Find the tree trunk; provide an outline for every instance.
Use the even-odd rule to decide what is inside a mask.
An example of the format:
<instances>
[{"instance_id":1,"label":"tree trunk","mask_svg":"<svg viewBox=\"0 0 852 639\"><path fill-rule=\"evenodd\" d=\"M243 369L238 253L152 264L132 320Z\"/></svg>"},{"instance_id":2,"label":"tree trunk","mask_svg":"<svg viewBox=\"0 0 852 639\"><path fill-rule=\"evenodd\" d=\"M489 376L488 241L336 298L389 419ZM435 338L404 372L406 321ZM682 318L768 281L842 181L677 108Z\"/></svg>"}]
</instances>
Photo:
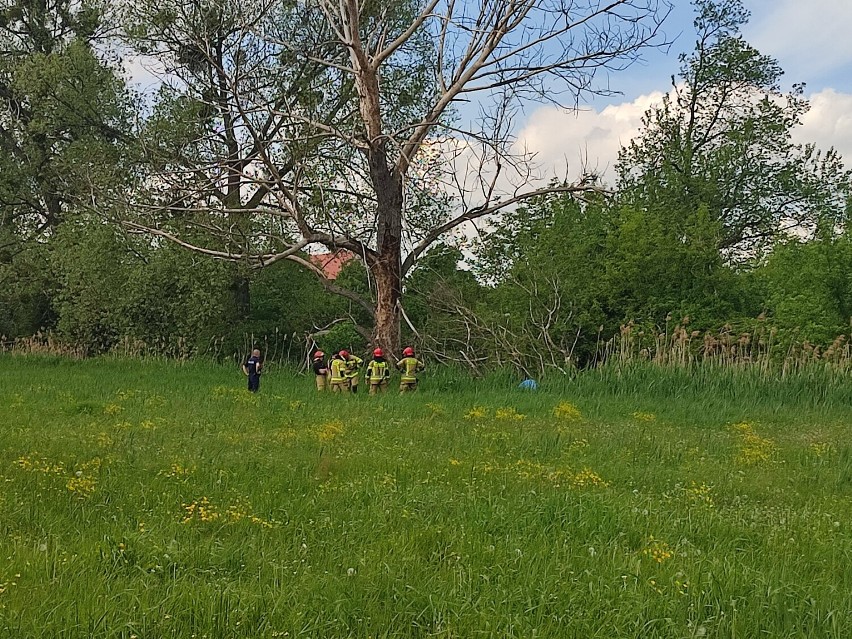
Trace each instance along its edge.
<instances>
[{"instance_id":1,"label":"tree trunk","mask_svg":"<svg viewBox=\"0 0 852 639\"><path fill-rule=\"evenodd\" d=\"M400 315L398 302L401 298L403 181L400 172L390 165L387 150L388 136L383 135L380 92L377 68L372 65L361 43L359 29L360 9L356 0L342 1L344 24L344 30L351 41L350 53L359 95L359 108L369 146L366 152L371 182L376 198L376 255L372 256L367 265L371 272L376 288L375 322L373 334L374 345L386 350L393 356L399 355L400 339Z\"/></svg>"},{"instance_id":2,"label":"tree trunk","mask_svg":"<svg viewBox=\"0 0 852 639\"><path fill-rule=\"evenodd\" d=\"M400 315L398 303L401 296L401 283L399 261L389 262L382 261L377 262L370 268L377 290L374 329L372 338L375 346L379 346L395 357L400 355Z\"/></svg>"},{"instance_id":3,"label":"tree trunk","mask_svg":"<svg viewBox=\"0 0 852 639\"><path fill-rule=\"evenodd\" d=\"M376 306L374 336L375 345L379 346L395 356L399 354L400 338L400 322L399 301L401 297L402 249L402 212L403 204L402 181L397 172L388 168L386 155L384 147L381 143L369 156L371 175L377 199L377 256L369 266L376 286Z\"/></svg>"},{"instance_id":4,"label":"tree trunk","mask_svg":"<svg viewBox=\"0 0 852 639\"><path fill-rule=\"evenodd\" d=\"M377 209L378 226L377 241L377 258L370 266L376 289L375 327L373 336L375 345L384 349L396 357L400 352L400 318L399 303L402 292L401 280L402 264L401 254L402 226L402 210L403 204L401 180L392 172L379 170L373 173L381 177L375 181L378 204Z\"/></svg>"},{"instance_id":5,"label":"tree trunk","mask_svg":"<svg viewBox=\"0 0 852 639\"><path fill-rule=\"evenodd\" d=\"M238 320L242 321L249 319L251 312L250 280L242 271L242 265L238 265L238 270L233 274L230 287L232 296L233 309Z\"/></svg>"}]
</instances>

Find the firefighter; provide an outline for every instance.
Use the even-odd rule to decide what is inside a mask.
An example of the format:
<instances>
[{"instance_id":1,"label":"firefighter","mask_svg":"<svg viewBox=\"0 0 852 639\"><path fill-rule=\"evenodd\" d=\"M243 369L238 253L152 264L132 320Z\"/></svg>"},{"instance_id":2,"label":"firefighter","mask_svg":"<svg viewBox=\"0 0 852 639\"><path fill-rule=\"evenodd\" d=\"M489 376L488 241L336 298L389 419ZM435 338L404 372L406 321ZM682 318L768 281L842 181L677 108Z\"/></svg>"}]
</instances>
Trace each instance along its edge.
<instances>
[{"instance_id":1,"label":"firefighter","mask_svg":"<svg viewBox=\"0 0 852 639\"><path fill-rule=\"evenodd\" d=\"M314 374L315 372L316 387L319 392L325 391L328 385L328 366L324 359L324 353L318 350L314 353L312 367Z\"/></svg>"},{"instance_id":2,"label":"firefighter","mask_svg":"<svg viewBox=\"0 0 852 639\"><path fill-rule=\"evenodd\" d=\"M341 351L341 353L335 353L332 357L328 368L330 377L329 382L331 393L347 392L349 389L349 382L346 376L346 362L342 355L346 351Z\"/></svg>"},{"instance_id":3,"label":"firefighter","mask_svg":"<svg viewBox=\"0 0 852 639\"><path fill-rule=\"evenodd\" d=\"M418 384L417 373L425 369L425 365L419 360L415 358L413 348L407 346L403 352L403 359L397 362L396 366L402 373L400 384L400 393L403 393L416 390Z\"/></svg>"},{"instance_id":4,"label":"firefighter","mask_svg":"<svg viewBox=\"0 0 852 639\"><path fill-rule=\"evenodd\" d=\"M349 390L353 393L357 393L357 391L359 380L359 367L363 364L363 360L343 349L339 354L345 363L345 376L348 381Z\"/></svg>"},{"instance_id":5,"label":"firefighter","mask_svg":"<svg viewBox=\"0 0 852 639\"><path fill-rule=\"evenodd\" d=\"M369 386L369 395L374 395L381 392L385 392L388 388L390 375L390 368L381 348L376 348L373 352L373 359L368 363L366 371L366 376Z\"/></svg>"}]
</instances>

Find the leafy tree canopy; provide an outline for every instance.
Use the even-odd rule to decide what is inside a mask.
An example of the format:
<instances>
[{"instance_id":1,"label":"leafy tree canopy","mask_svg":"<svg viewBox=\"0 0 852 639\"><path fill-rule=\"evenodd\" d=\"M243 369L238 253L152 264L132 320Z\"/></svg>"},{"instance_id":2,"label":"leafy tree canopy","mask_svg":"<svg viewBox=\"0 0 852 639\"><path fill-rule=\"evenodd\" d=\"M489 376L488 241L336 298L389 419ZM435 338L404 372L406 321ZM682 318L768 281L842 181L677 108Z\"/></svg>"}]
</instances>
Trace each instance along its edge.
<instances>
[{"instance_id":1,"label":"leafy tree canopy","mask_svg":"<svg viewBox=\"0 0 852 639\"><path fill-rule=\"evenodd\" d=\"M681 67L670 94L644 115L642 132L620 153L618 185L625 199L638 205L688 211L705 207L709 216L721 224L717 246L736 262L752 257L768 248L774 239L789 231L800 233L812 232L821 224L833 224L843 220L851 179L836 150L819 151L814 145L793 143L792 132L808 108L801 84L786 93L781 90L782 71L777 62L749 45L739 32L750 16L739 0L695 0L697 38L694 51L680 56Z\"/></svg>"}]
</instances>

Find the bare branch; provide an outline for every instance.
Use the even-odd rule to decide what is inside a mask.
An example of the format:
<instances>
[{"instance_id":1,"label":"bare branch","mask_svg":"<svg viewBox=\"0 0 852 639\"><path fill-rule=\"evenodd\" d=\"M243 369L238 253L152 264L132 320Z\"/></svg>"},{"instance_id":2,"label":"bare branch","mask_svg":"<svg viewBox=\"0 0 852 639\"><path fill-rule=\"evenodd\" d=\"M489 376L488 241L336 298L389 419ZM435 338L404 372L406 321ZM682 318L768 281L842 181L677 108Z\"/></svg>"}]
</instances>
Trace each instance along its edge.
<instances>
[{"instance_id":1,"label":"bare branch","mask_svg":"<svg viewBox=\"0 0 852 639\"><path fill-rule=\"evenodd\" d=\"M372 64L376 69L398 49L406 43L423 24L432 13L441 0L432 0L411 23L407 29L381 51L375 55Z\"/></svg>"},{"instance_id":2,"label":"bare branch","mask_svg":"<svg viewBox=\"0 0 852 639\"><path fill-rule=\"evenodd\" d=\"M358 294L334 284L319 267L307 260L297 255L290 254L285 258L302 266L316 275L326 290L354 302L367 312L371 317L375 317L375 311L372 305Z\"/></svg>"},{"instance_id":3,"label":"bare branch","mask_svg":"<svg viewBox=\"0 0 852 639\"><path fill-rule=\"evenodd\" d=\"M419 256L444 234L454 229L463 223L477 219L496 212L505 208L532 198L559 193L588 193L592 192L604 194L611 194L608 190L596 186L579 184L547 187L516 195L506 200L470 209L464 213L453 218L441 225L436 227L429 233L416 245L403 262L403 273L408 273Z\"/></svg>"}]
</instances>

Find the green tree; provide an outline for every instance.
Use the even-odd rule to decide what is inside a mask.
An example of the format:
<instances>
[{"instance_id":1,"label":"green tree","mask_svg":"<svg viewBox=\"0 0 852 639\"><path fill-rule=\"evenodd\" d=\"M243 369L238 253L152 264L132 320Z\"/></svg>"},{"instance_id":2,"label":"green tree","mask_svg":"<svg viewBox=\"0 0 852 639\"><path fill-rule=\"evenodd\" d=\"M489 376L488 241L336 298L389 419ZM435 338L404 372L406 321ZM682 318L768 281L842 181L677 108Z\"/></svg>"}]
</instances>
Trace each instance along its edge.
<instances>
[{"instance_id":1,"label":"green tree","mask_svg":"<svg viewBox=\"0 0 852 639\"><path fill-rule=\"evenodd\" d=\"M756 273L765 290L766 302L770 317L777 327L788 332L796 332L799 339L805 339L817 344L830 344L837 336L849 334L852 317L852 237L848 231L840 236L825 234L811 241L791 240L778 245L774 248L765 265Z\"/></svg>"},{"instance_id":2,"label":"green tree","mask_svg":"<svg viewBox=\"0 0 852 639\"><path fill-rule=\"evenodd\" d=\"M4 229L12 228L25 238L36 237L60 223L71 208L81 201L91 202L93 185L115 174L119 159L120 144L127 130L129 100L117 69L101 60L95 50L100 20L100 11L92 4L61 0L52 3L15 1L0 13L0 178L0 210Z\"/></svg>"},{"instance_id":3,"label":"green tree","mask_svg":"<svg viewBox=\"0 0 852 639\"><path fill-rule=\"evenodd\" d=\"M750 297L743 288L740 274L724 262L718 248L722 229L719 221L702 206L695 210L663 210L622 205L615 210L603 254L606 260L605 295L608 311L620 322L632 320L661 324L670 313L678 319L689 316L696 328L715 328L754 309Z\"/></svg>"},{"instance_id":4,"label":"green tree","mask_svg":"<svg viewBox=\"0 0 852 639\"><path fill-rule=\"evenodd\" d=\"M612 211L607 202L599 199L581 202L570 196L553 196L536 199L502 220L499 227L485 238L477 253L476 270L482 280L492 285L485 310L480 313L488 330L489 351L515 352L513 365L528 372L548 367L567 368L594 358L598 336L617 328L615 316L608 307L608 258L605 252L612 222Z\"/></svg>"},{"instance_id":5,"label":"green tree","mask_svg":"<svg viewBox=\"0 0 852 639\"><path fill-rule=\"evenodd\" d=\"M759 52L745 41L739 32L750 16L740 0L695 0L697 38L694 52L681 56L681 69L670 94L644 115L642 132L621 152L619 162L619 187L625 199L641 207L667 208L683 212L705 208L710 217L721 225L716 247L735 260L751 258L789 230L812 231L821 223L842 220L851 179L835 149L821 152L812 145L795 144L790 135L809 107L800 84L785 94L780 87L782 71L774 59Z\"/></svg>"},{"instance_id":6,"label":"green tree","mask_svg":"<svg viewBox=\"0 0 852 639\"><path fill-rule=\"evenodd\" d=\"M50 248L45 244L35 243L28 251L8 250L0 262L0 336L10 338L30 336L42 329L51 327L56 320L51 304L56 285L50 266ZM19 238L14 238L10 248L18 246Z\"/></svg>"},{"instance_id":7,"label":"green tree","mask_svg":"<svg viewBox=\"0 0 852 639\"><path fill-rule=\"evenodd\" d=\"M420 344L422 350L427 351L430 357L440 361L459 361L466 365L465 357L472 360L477 358L475 342L470 339L465 314L471 312L481 314L487 310L484 288L477 281L472 271L460 267L464 260L462 250L445 244L438 244L423 257L407 280L405 289L407 320L402 330L407 342Z\"/></svg>"},{"instance_id":8,"label":"green tree","mask_svg":"<svg viewBox=\"0 0 852 639\"><path fill-rule=\"evenodd\" d=\"M211 350L211 342L232 336L238 330L230 298L229 285L232 265L203 260L172 246L156 247L138 238L129 238L104 220L76 218L62 225L56 232L52 257L53 272L58 285L53 303L58 317L57 328L64 337L92 353L109 351L125 341L136 349L176 356L185 356Z\"/></svg>"},{"instance_id":9,"label":"green tree","mask_svg":"<svg viewBox=\"0 0 852 639\"><path fill-rule=\"evenodd\" d=\"M49 281L48 258L52 231L83 205L88 206L99 201L101 188L121 178L122 144L128 129L130 101L115 64L103 60L97 49L101 39L102 9L94 3L69 0L39 2L12 0L0 8L0 279L5 303L18 308L13 315L8 314L4 333L28 334L50 321L46 296L53 288Z\"/></svg>"},{"instance_id":10,"label":"green tree","mask_svg":"<svg viewBox=\"0 0 852 639\"><path fill-rule=\"evenodd\" d=\"M465 222L491 214L535 192L501 193L497 186L504 167L520 168L529 158L517 158L509 125L514 108L527 99L574 102L593 89L596 71L624 66L656 42L660 0L618 0L604 5L594 0L558 4L539 0L460 3L437 0L401 0L383 3L354 0L275 3L195 0L191 2L143 2L132 6L148 13L136 21L139 40L183 80L174 87L210 117L190 150L146 177L146 185L177 185L154 202L176 217L132 221L139 228L215 257L241 261L257 268L286 258L312 268L300 251L311 243L354 252L369 272L372 301L324 280L325 287L356 301L372 316L372 341L398 352L404 281L431 246ZM468 148L478 160L475 189L463 183L459 199L449 203L446 188L458 174L452 153ZM454 118L456 106L478 98L486 111L478 122L460 123ZM186 237L188 222L205 227L214 241L199 244ZM236 212L251 215L252 225L233 224L231 216ZM550 190L584 190L586 185L560 185Z\"/></svg>"},{"instance_id":11,"label":"green tree","mask_svg":"<svg viewBox=\"0 0 852 639\"><path fill-rule=\"evenodd\" d=\"M630 320L661 326L672 313L679 319L689 316L694 328L715 328L736 317L761 312L741 273L725 264L717 248L721 226L702 206L696 212L637 208L614 199L581 202L569 197L542 198L504 220L503 225L485 239L476 263L481 277L495 286L490 294L490 325L500 325L512 336L520 354L527 353L532 359L526 365L541 368L555 352L557 361L585 364L597 358L602 342L618 332L620 326Z\"/></svg>"}]
</instances>

